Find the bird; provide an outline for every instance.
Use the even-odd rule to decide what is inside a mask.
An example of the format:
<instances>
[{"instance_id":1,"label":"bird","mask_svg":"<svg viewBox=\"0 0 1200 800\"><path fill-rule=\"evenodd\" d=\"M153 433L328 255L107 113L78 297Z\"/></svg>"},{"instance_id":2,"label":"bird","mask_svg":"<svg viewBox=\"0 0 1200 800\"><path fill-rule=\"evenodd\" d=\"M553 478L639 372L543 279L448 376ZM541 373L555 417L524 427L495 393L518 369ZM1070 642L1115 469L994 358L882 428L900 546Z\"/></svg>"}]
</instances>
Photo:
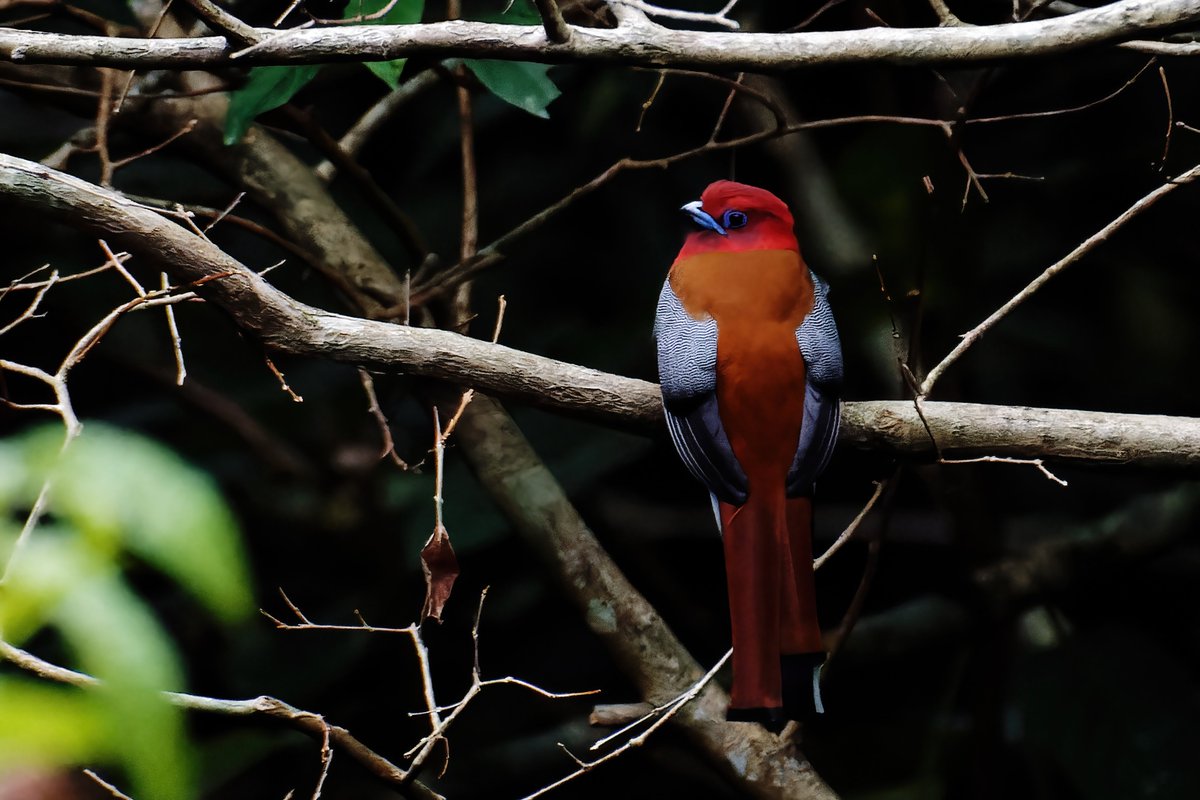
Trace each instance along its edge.
<instances>
[{"instance_id":1,"label":"bird","mask_svg":"<svg viewBox=\"0 0 1200 800\"><path fill-rule=\"evenodd\" d=\"M654 330L662 398L670 437L686 468L707 487L723 544L733 644L731 701L725 717L731 721L756 722L777 733L788 723L824 711L818 682L825 654L816 606L812 546L814 483L832 456L839 426L843 360L837 328L828 301L828 286L810 270L801 255L788 205L768 190L723 179L709 185L698 199L681 207L693 225L669 271L658 300Z\"/></svg>"}]
</instances>

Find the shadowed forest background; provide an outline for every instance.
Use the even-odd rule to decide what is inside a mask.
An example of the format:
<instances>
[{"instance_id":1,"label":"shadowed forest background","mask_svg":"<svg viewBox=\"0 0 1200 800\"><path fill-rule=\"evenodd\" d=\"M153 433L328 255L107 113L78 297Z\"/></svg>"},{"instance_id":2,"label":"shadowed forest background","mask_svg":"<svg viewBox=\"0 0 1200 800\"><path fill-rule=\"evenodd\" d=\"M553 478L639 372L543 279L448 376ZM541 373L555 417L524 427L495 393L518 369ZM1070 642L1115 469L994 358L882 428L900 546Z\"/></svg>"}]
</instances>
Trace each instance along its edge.
<instances>
[{"instance_id":1,"label":"shadowed forest background","mask_svg":"<svg viewBox=\"0 0 1200 800\"><path fill-rule=\"evenodd\" d=\"M870 498L874 482L895 475L856 537L817 574L821 619L837 629L862 581L870 541L880 542L866 597L825 676L825 716L804 726L800 747L823 778L844 798L1053 798L1097 800L1200 797L1200 542L1200 489L1186 472L1047 464L1065 488L1028 465L919 463L842 446L817 489L817 553L829 544ZM1156 186L1200 162L1200 62L1101 46L1062 55L973 66L822 66L782 72L759 86L803 121L867 114L957 120L1079 108L1068 114L957 125L950 141L940 129L882 121L804 132L763 144L620 174L505 250L510 257L473 281L471 336L490 339L500 294L507 299L500 344L620 375L656 380L651 327L658 290L687 229L679 208L715 179L732 178L771 189L792 206L805 259L828 282L846 357L845 400L910 399L896 356L922 374L993 309ZM426 380L378 373L374 382L406 471L380 456L380 431L353 366L285 355L271 356L303 403L294 402L264 364L264 349L211 303L174 306L189 376L181 389L162 313L126 314L70 375L71 400L85 427L98 420L157 439L215 480L239 523L251 568L253 605L279 617L289 613L278 587L314 622L404 627L417 617L426 590L418 555L434 524L433 429ZM555 692L600 689L598 696L551 700L512 686L487 687L450 731L449 767L439 780L440 755L421 777L446 797L522 797L575 768L556 742L579 754L607 731L587 725L594 704L642 701L560 586L479 487L451 438L445 453L444 517L462 569L441 623L423 626L440 703L454 703L471 683L473 617L485 586L478 645L484 678L514 676ZM1196 346L1200 339L1200 195L1182 186L1050 283L979 341L939 382L935 400L1200 417ZM625 157L658 158L705 143L727 98L726 84L675 74L626 67L562 63L548 73L561 92L543 119L510 105L471 79L481 244L493 240ZM703 489L686 474L666 437L649 438L508 403L515 420L615 560L707 670L729 647L722 553ZM136 558L126 574L175 639L192 693L233 699L267 694L323 716L395 758L428 730L418 666L407 638L362 632L280 631L258 614L225 626ZM394 115L357 156L445 265L457 261L463 197L454 77L446 72ZM311 738L269 721L188 715L203 797L305 797L321 766ZM670 725L646 743L556 791L556 797L738 797L742 794ZM34 318L0 338L3 358L51 370L91 324L133 295L112 271L52 288ZM38 161L95 120L95 99L31 91L4 62L0 82L0 152ZM223 210L240 190L179 142L116 171L113 187L131 195ZM9 204L0 213L4 284L47 262L65 274L104 263L96 238ZM355 314L336 285L263 237L223 222L207 234L218 246L258 271L286 259L267 279L290 296L324 309ZM388 89L358 63L327 66L291 101L337 138ZM1176 530L1150 553L1105 547L1058 555L1049 590L1013 591L1008 582L1047 541ZM419 266L376 201L342 173L331 184L335 199L400 275ZM938 20L924 3L846 1L818 17L814 29L932 26ZM809 16L818 5L744 1L734 15L751 30L782 31ZM322 797L369 798L396 796L351 761L335 756ZM270 133L312 165L323 159L286 110L259 117ZM747 96L734 101L721 135L749 134L771 118ZM116 120L109 137L114 154L134 154L165 137ZM977 25L1007 19L1010 3L978 1L953 10ZM0 432L13 436L49 419L37 412L0 409ZM52 632L21 645L56 664L72 659ZM35 403L45 387L5 372L4 396ZM225 4L251 23L268 26L283 4ZM121 2L73 3L124 24L135 24ZM97 182L97 158L80 152L66 171ZM968 184L959 148L977 173L1038 178L982 178L987 200ZM55 13L30 27L86 33L77 21ZM233 212L275 229L273 217L247 198ZM29 299L0 299L0 322L17 316ZM467 3L464 15L495 13L501 3ZM0 24L33 12L0 3ZM435 62L410 58L401 82ZM220 76L236 87L246 71L224 70ZM76 797L105 796L80 780Z\"/></svg>"}]
</instances>

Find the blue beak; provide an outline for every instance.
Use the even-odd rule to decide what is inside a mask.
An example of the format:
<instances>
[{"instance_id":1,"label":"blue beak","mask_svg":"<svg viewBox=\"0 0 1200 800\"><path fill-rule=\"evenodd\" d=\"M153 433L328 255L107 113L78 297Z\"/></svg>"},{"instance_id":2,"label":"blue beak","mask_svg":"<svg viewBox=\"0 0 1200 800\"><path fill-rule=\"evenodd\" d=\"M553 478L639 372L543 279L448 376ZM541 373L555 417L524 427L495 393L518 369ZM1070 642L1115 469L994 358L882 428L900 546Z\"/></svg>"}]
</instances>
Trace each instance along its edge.
<instances>
[{"instance_id":1,"label":"blue beak","mask_svg":"<svg viewBox=\"0 0 1200 800\"><path fill-rule=\"evenodd\" d=\"M688 214L696 224L703 228L713 231L723 236L727 235L726 231L710 214L703 210L701 201L697 200L686 204L680 209Z\"/></svg>"}]
</instances>

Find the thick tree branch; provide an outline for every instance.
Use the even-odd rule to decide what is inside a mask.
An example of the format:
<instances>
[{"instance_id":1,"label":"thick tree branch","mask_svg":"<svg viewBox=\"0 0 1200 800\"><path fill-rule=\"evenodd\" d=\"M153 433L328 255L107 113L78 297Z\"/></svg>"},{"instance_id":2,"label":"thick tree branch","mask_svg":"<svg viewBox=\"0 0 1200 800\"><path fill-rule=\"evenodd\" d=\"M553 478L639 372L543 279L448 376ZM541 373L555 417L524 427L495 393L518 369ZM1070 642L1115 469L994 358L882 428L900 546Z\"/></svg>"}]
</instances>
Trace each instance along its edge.
<instances>
[{"instance_id":1,"label":"thick tree branch","mask_svg":"<svg viewBox=\"0 0 1200 800\"><path fill-rule=\"evenodd\" d=\"M989 26L918 28L873 28L864 30L767 34L673 30L645 21L609 29L574 27L568 41L552 42L542 26L515 26L459 20L406 26L352 26L283 31L254 29L264 39L238 58L225 37L152 39L70 35L0 28L0 59L23 63L53 63L145 69L159 68L198 69L238 63L245 65L319 63L338 61L388 60L421 55L440 57L464 56L549 62L597 62L770 72L815 65L872 62L914 64L981 61L1052 54L1103 43L1125 41L1200 20L1199 0L1125 0L1064 17Z\"/></svg>"},{"instance_id":2,"label":"thick tree branch","mask_svg":"<svg viewBox=\"0 0 1200 800\"><path fill-rule=\"evenodd\" d=\"M696 682L704 671L653 608L621 572L569 501L567 495L499 404L490 397L480 396L466 409L458 429L459 442L481 485L568 590L568 594L580 605L589 628L604 642L647 700L657 704L670 700ZM760 798L790 797L799 800L836 800L836 796L807 762L784 741L757 725L724 722L728 698L719 686L709 683L695 700L683 707L676 717L694 743L718 765Z\"/></svg>"},{"instance_id":3,"label":"thick tree branch","mask_svg":"<svg viewBox=\"0 0 1200 800\"><path fill-rule=\"evenodd\" d=\"M285 295L224 252L153 211L108 190L32 162L0 154L0 202L13 202L55 217L135 255L141 265L166 271L180 284L215 275L226 275L204 285L206 297L223 308L241 328L259 337L267 346L286 352L453 381L547 409L645 433L660 429L661 409L657 387L653 383L609 374L444 331L395 325L336 314L308 306ZM924 402L923 411L943 456L998 455L1043 458L1059 461L1200 471L1200 420L1180 417ZM845 403L841 443L900 456L935 457L929 436L912 405L898 400Z\"/></svg>"}]
</instances>

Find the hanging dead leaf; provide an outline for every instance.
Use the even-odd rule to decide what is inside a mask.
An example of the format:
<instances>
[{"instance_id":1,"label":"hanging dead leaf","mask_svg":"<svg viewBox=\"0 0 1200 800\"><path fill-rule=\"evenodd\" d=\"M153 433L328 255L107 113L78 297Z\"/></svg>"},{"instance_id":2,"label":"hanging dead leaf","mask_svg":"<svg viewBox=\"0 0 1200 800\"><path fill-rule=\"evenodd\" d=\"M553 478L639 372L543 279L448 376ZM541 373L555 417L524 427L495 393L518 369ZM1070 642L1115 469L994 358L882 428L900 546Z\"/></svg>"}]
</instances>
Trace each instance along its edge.
<instances>
[{"instance_id":1,"label":"hanging dead leaf","mask_svg":"<svg viewBox=\"0 0 1200 800\"><path fill-rule=\"evenodd\" d=\"M422 568L425 576L427 592L421 615L422 622L431 618L440 623L442 610L451 593L453 585L460 572L459 566L451 544L449 535L445 527L439 524L421 551Z\"/></svg>"}]
</instances>

